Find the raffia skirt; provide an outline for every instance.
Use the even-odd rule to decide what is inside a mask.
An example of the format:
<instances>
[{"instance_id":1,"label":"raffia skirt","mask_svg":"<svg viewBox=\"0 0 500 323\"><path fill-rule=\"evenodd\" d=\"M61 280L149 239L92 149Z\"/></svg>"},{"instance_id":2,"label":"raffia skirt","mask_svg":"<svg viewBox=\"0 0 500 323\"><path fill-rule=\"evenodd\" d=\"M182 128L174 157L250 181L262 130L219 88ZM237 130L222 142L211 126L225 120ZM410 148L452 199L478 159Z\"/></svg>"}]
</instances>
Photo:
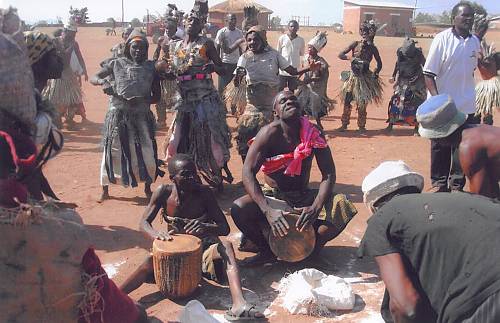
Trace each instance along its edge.
<instances>
[{"instance_id":1,"label":"raffia skirt","mask_svg":"<svg viewBox=\"0 0 500 323\"><path fill-rule=\"evenodd\" d=\"M353 100L358 104L365 105L369 104L373 102L377 105L381 103L383 96L383 88L384 84L380 78L375 76L370 70L364 74L358 76L351 72L348 78L342 86L340 96L342 102L345 102L349 92Z\"/></svg>"},{"instance_id":2,"label":"raffia skirt","mask_svg":"<svg viewBox=\"0 0 500 323\"><path fill-rule=\"evenodd\" d=\"M238 118L237 136L236 137L238 151L241 156L245 157L248 150L248 141L257 135L258 131L265 125L269 123L273 120L273 101L278 92L278 87L271 86L266 84L259 83L259 84L248 85L246 93L246 102L248 102L242 114Z\"/></svg>"},{"instance_id":3,"label":"raffia skirt","mask_svg":"<svg viewBox=\"0 0 500 323\"><path fill-rule=\"evenodd\" d=\"M71 71L71 69L65 69L62 74L62 77L59 79L50 79L47 84L43 91L43 96L51 102L54 106L59 107L75 106L81 104L83 100L82 92L76 74Z\"/></svg>"},{"instance_id":4,"label":"raffia skirt","mask_svg":"<svg viewBox=\"0 0 500 323\"><path fill-rule=\"evenodd\" d=\"M496 76L488 80L484 80L478 83L475 88L476 94L476 115L484 116L493 114L493 108L495 107L500 108L500 76Z\"/></svg>"}]
</instances>

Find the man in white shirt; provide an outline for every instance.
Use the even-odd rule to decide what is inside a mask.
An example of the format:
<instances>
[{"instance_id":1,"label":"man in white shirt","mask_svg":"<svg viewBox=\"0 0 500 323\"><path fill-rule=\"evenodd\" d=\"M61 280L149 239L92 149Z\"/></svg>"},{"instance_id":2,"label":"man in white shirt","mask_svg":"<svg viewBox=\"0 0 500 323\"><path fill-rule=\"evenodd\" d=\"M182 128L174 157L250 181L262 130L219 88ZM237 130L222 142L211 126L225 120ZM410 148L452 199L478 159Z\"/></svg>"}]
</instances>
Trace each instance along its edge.
<instances>
[{"instance_id":1,"label":"man in white shirt","mask_svg":"<svg viewBox=\"0 0 500 323\"><path fill-rule=\"evenodd\" d=\"M475 89L474 72L477 67L481 54L480 40L486 31L486 29L479 35L472 35L471 31L474 19L474 10L470 2L461 2L453 7L452 12L453 27L437 34L431 45L424 68L425 83L428 90L428 96L433 96L439 94L449 94L455 103L458 110L468 115L466 123L473 124L479 123L479 118L475 117ZM432 191L437 192L461 191L465 184L465 178L459 164L457 150L441 145L437 140L431 140L431 169Z\"/></svg>"},{"instance_id":2,"label":"man in white shirt","mask_svg":"<svg viewBox=\"0 0 500 323\"><path fill-rule=\"evenodd\" d=\"M218 88L219 93L222 95L224 89L231 81L233 77L233 73L236 68L237 63L240 56L240 46L235 46L233 45L240 42L244 37L242 31L236 27L237 20L236 19L236 15L232 14L228 14L225 19L226 23L226 27L224 27L218 31L215 40L216 48L221 58L226 71L223 75L219 75Z\"/></svg>"},{"instance_id":3,"label":"man in white shirt","mask_svg":"<svg viewBox=\"0 0 500 323\"><path fill-rule=\"evenodd\" d=\"M295 20L291 20L288 24L288 33L281 36L278 41L277 50L288 62L293 67L297 69L301 66L301 57L304 56L305 48L305 42L302 37L298 36L297 32L299 29L299 23ZM298 86L298 77L292 76L283 70L280 70L280 91L287 87L291 91L295 91Z\"/></svg>"}]
</instances>

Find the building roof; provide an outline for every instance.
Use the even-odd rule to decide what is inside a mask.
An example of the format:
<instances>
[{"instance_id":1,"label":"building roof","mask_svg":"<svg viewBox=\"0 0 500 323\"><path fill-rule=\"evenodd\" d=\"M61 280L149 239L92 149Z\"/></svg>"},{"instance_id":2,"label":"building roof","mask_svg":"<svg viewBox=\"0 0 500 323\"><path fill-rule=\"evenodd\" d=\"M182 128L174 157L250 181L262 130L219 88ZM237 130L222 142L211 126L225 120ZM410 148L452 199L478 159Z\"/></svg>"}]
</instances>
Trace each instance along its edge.
<instances>
[{"instance_id":1,"label":"building roof","mask_svg":"<svg viewBox=\"0 0 500 323\"><path fill-rule=\"evenodd\" d=\"M209 8L209 13L217 12L226 13L243 13L244 7L250 6L254 6L258 9L260 13L272 14L273 11L251 0L227 0L229 1L224 1L213 6Z\"/></svg>"},{"instance_id":2,"label":"building roof","mask_svg":"<svg viewBox=\"0 0 500 323\"><path fill-rule=\"evenodd\" d=\"M347 1L344 1L344 5L348 4L353 5L365 7L374 7L391 8L410 9L414 9L416 8L412 5L404 4L396 2L381 1L367 0L351 0Z\"/></svg>"}]
</instances>

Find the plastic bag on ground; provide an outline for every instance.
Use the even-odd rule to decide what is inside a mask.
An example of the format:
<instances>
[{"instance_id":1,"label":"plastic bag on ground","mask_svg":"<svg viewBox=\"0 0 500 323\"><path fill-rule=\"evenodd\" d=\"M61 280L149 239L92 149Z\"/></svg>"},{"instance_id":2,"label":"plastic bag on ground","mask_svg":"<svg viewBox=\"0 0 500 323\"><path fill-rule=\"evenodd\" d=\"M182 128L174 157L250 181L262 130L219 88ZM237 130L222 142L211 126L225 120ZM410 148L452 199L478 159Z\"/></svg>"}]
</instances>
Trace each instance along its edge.
<instances>
[{"instance_id":1,"label":"plastic bag on ground","mask_svg":"<svg viewBox=\"0 0 500 323\"><path fill-rule=\"evenodd\" d=\"M339 310L351 310L354 306L355 300L355 296L350 285L344 279L331 275L327 275L320 271L315 269L308 268L293 273L281 279L279 286L281 305L285 309L292 314L317 315L325 315L328 311Z\"/></svg>"},{"instance_id":2,"label":"plastic bag on ground","mask_svg":"<svg viewBox=\"0 0 500 323\"><path fill-rule=\"evenodd\" d=\"M181 313L179 317L179 322L184 323L220 323L204 308L203 304L196 300L190 300L186 305Z\"/></svg>"}]
</instances>

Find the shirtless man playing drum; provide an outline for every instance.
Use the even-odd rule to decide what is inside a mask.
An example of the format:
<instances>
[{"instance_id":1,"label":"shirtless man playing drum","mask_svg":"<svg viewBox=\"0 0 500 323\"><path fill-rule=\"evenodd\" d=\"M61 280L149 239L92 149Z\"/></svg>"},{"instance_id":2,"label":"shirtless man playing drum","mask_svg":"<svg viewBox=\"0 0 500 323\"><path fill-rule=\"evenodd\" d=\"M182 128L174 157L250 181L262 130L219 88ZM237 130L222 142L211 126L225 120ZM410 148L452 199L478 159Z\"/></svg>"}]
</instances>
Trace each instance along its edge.
<instances>
[{"instance_id":1,"label":"shirtless man playing drum","mask_svg":"<svg viewBox=\"0 0 500 323\"><path fill-rule=\"evenodd\" d=\"M189 155L183 154L176 154L168 164L168 169L173 185L162 185L154 192L141 220L140 227L148 238L154 239L175 241L175 237L170 235L174 231L196 236L202 240L203 250L203 275L210 279L220 282L228 281L233 301L232 308L225 313L226 320L264 319L264 315L244 299L241 286L241 281L232 244L228 241L218 239L218 236L225 236L229 234L230 229L225 217L209 187L201 184L195 164ZM145 282L154 280L154 274L152 256L148 256L144 262L121 286L122 291L129 293L141 286ZM175 230L168 232L164 230L155 230L151 225L161 208L164 220L172 224Z\"/></svg>"},{"instance_id":2,"label":"shirtless man playing drum","mask_svg":"<svg viewBox=\"0 0 500 323\"><path fill-rule=\"evenodd\" d=\"M243 168L243 184L248 194L236 200L231 210L231 215L236 225L244 235L258 247L259 251L255 256L245 259L243 264L257 266L274 260L275 256L271 251L267 240L270 230L275 237L285 237L293 224L299 231L303 231L306 227L312 225L316 234L316 251L320 250L326 243L336 237L345 227L356 212L353 206L347 200L342 201L348 206L340 209L351 211L340 215L341 221L336 216L339 212L331 212L334 207L333 189L336 179L335 166L330 149L323 134L302 115L302 110L293 92L284 91L275 96L274 107L276 120L262 128L252 141ZM322 177L318 191L308 187L313 157L314 155ZM277 201L298 210L301 214L296 223L288 223L283 215L283 208L279 207ZM266 197L256 177L260 168L264 172L267 184L273 188L274 198Z\"/></svg>"}]
</instances>

